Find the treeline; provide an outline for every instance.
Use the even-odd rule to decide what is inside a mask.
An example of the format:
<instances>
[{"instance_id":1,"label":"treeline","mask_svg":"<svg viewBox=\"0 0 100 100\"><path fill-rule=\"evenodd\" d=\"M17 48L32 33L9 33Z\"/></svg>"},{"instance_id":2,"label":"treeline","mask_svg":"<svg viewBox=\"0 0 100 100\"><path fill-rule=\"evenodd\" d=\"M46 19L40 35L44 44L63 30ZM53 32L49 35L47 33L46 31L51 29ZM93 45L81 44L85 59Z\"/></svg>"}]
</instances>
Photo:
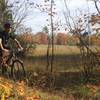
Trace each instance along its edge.
<instances>
[{"instance_id":1,"label":"treeline","mask_svg":"<svg viewBox=\"0 0 100 100\"><path fill-rule=\"evenodd\" d=\"M35 34L29 33L26 32L26 33L21 34L17 35L18 40L23 44L35 44L33 43L40 44L49 44L47 43L51 41L50 35L49 37L48 34L43 32L39 32ZM75 35L68 34L62 33L57 33L54 37L54 44L59 45L77 45L79 42L79 38ZM91 35L87 38L89 41L86 41L90 43L90 45L96 45L100 46L100 43L99 39L100 41L100 36L96 36L95 34Z\"/></svg>"}]
</instances>

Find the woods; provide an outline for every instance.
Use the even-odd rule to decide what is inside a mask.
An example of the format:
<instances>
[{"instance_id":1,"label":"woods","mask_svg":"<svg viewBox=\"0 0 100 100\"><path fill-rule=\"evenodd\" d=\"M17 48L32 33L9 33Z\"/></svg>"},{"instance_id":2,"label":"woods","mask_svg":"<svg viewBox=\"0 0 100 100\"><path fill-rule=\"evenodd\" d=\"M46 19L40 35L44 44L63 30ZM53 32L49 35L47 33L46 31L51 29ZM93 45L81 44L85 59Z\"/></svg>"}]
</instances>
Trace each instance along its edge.
<instances>
[{"instance_id":1,"label":"woods","mask_svg":"<svg viewBox=\"0 0 100 100\"><path fill-rule=\"evenodd\" d=\"M24 50L19 54L19 60L20 58L23 62L25 68L26 76L22 79L14 81L10 74L10 70L8 69L4 76L0 69L0 78L1 76L0 86L3 88L0 88L0 99L4 100L16 97L16 100L30 100L30 96L28 95L27 91L35 92L30 89L35 88L35 91L39 91L37 96L32 97L31 95L32 100L36 100L34 98L35 97L39 98L37 100L82 100L99 100L100 98L100 41L100 0L61 0L63 1L57 0L42 0L37 1L27 0L0 0L0 30L3 30L3 25L7 22L11 23L12 29L10 35L16 37L20 43ZM15 88L13 84L17 83L16 86L21 87L22 90L24 95L20 95L20 88L18 92L17 90L11 88L12 92L11 93L9 85L8 93L5 88L2 84L2 80L5 78L8 84L8 80L11 81L12 86ZM12 48L18 48L10 39L9 43ZM54 95L50 98L47 94ZM46 93L45 96L39 90ZM8 96L6 98L6 91ZM24 99L28 97L29 99ZM17 84L21 84L20 86ZM17 69L20 70L20 68ZM3 83L6 84L6 82Z\"/></svg>"}]
</instances>

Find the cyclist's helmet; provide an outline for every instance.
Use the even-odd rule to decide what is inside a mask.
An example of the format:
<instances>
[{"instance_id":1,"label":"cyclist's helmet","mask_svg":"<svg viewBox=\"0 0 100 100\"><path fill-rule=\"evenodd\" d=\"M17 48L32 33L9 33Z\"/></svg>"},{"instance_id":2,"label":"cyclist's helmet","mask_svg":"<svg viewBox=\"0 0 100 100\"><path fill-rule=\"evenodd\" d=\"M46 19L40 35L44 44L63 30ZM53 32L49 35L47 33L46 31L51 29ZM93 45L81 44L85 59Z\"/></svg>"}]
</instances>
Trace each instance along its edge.
<instances>
[{"instance_id":1,"label":"cyclist's helmet","mask_svg":"<svg viewBox=\"0 0 100 100\"><path fill-rule=\"evenodd\" d=\"M4 28L11 28L11 24L8 22L4 24Z\"/></svg>"}]
</instances>

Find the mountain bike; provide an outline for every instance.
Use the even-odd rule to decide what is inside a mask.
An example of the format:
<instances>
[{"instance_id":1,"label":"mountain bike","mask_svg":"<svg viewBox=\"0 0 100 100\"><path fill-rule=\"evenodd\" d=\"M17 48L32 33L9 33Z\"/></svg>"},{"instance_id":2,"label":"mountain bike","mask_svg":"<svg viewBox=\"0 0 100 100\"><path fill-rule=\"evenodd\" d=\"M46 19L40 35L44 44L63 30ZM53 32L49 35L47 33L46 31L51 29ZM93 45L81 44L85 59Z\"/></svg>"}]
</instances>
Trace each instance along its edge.
<instances>
[{"instance_id":1,"label":"mountain bike","mask_svg":"<svg viewBox=\"0 0 100 100\"><path fill-rule=\"evenodd\" d=\"M26 75L24 66L23 62L19 56L20 56L21 51L17 50L11 50L9 54L10 55L5 55L3 59L6 59L7 57L7 61L5 63L3 60L2 67L1 66L2 70L1 68L2 72L6 72L5 71L10 73L9 76L13 78L15 80L21 79L25 77Z\"/></svg>"}]
</instances>

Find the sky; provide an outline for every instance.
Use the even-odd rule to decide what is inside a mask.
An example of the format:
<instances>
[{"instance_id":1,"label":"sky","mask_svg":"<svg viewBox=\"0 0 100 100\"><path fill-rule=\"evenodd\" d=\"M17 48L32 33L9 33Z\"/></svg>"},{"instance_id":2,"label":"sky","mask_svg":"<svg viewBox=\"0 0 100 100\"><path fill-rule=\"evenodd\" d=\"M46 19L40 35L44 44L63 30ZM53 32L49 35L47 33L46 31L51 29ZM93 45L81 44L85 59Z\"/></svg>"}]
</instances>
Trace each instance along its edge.
<instances>
[{"instance_id":1,"label":"sky","mask_svg":"<svg viewBox=\"0 0 100 100\"><path fill-rule=\"evenodd\" d=\"M48 19L50 19L50 15L49 17L48 14L44 12L41 12L40 10L33 8L29 9L30 14L29 12L29 14L23 23L26 27L30 27L32 28L32 32L35 33L41 31L42 31L43 27L47 25L49 23L45 20ZM75 17L75 13L76 9L80 9L81 10L82 8L83 13L87 11L87 4L86 0L68 0L68 1L67 3L73 17L74 15ZM63 14L63 11L65 11L65 6L63 1L65 0L55 0L56 8L56 10L57 14L55 18L54 16L54 21L59 20L61 20L62 23L66 22L65 21ZM94 12L95 10L93 2L89 2L88 5L90 12ZM34 0L34 3L39 4L44 4L44 0ZM63 32L63 29L62 30Z\"/></svg>"}]
</instances>

